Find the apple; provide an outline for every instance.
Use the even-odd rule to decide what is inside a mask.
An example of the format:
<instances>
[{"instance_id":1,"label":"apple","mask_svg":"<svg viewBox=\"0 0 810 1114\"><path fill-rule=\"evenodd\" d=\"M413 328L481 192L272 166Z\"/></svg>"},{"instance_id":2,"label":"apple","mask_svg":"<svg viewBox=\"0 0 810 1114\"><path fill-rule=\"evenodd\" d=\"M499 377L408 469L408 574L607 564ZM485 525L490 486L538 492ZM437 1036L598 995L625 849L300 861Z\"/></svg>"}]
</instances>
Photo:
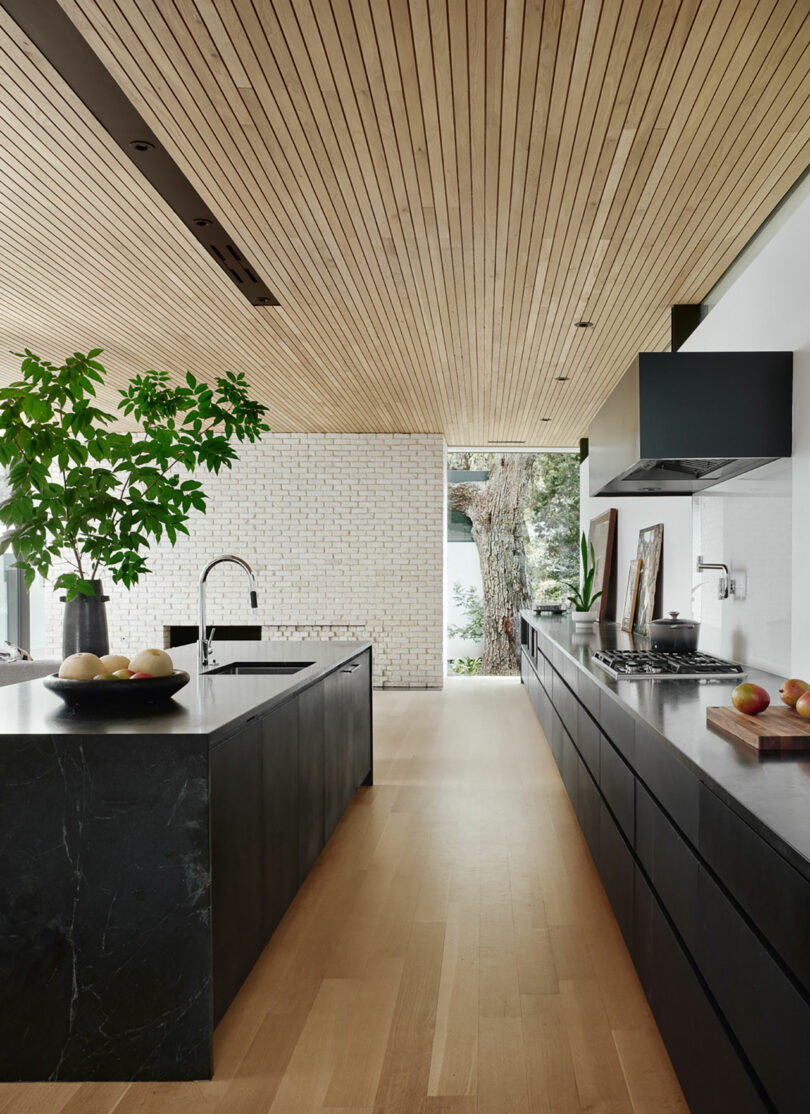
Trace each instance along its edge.
<instances>
[{"instance_id":1,"label":"apple","mask_svg":"<svg viewBox=\"0 0 810 1114\"><path fill-rule=\"evenodd\" d=\"M114 674L110 672L103 672L94 676L93 679L95 681L104 681L115 680L116 678Z\"/></svg>"},{"instance_id":2,"label":"apple","mask_svg":"<svg viewBox=\"0 0 810 1114\"><path fill-rule=\"evenodd\" d=\"M810 719L810 690L803 693L798 699L795 706L796 712L803 718Z\"/></svg>"},{"instance_id":3,"label":"apple","mask_svg":"<svg viewBox=\"0 0 810 1114\"><path fill-rule=\"evenodd\" d=\"M145 672L138 672L132 674L130 678L131 680L146 679L151 679L155 675Z\"/></svg>"},{"instance_id":4,"label":"apple","mask_svg":"<svg viewBox=\"0 0 810 1114\"><path fill-rule=\"evenodd\" d=\"M71 655L64 659L60 666L58 674L60 678L79 680L92 680L99 674L105 671L103 663L95 654L83 652Z\"/></svg>"},{"instance_id":5,"label":"apple","mask_svg":"<svg viewBox=\"0 0 810 1114\"><path fill-rule=\"evenodd\" d=\"M118 670L128 668L130 664L129 658L123 655L112 654L102 655L100 659L106 671L112 674Z\"/></svg>"},{"instance_id":6,"label":"apple","mask_svg":"<svg viewBox=\"0 0 810 1114\"><path fill-rule=\"evenodd\" d=\"M769 694L761 687L751 683L742 683L735 688L732 694L732 702L737 710L748 715L756 715L765 710L770 704Z\"/></svg>"},{"instance_id":7,"label":"apple","mask_svg":"<svg viewBox=\"0 0 810 1114\"><path fill-rule=\"evenodd\" d=\"M130 662L130 669L135 673L147 673L154 677L171 675L174 670L172 659L166 652L158 649L147 649L136 655Z\"/></svg>"},{"instance_id":8,"label":"apple","mask_svg":"<svg viewBox=\"0 0 810 1114\"><path fill-rule=\"evenodd\" d=\"M798 700L803 693L807 692L810 687L807 683L802 680L796 679L790 679L785 681L779 691L779 694L783 702L790 707L795 708Z\"/></svg>"},{"instance_id":9,"label":"apple","mask_svg":"<svg viewBox=\"0 0 810 1114\"><path fill-rule=\"evenodd\" d=\"M124 680L130 679L133 675L133 671L127 668L119 668L113 672L113 676L115 679Z\"/></svg>"}]
</instances>

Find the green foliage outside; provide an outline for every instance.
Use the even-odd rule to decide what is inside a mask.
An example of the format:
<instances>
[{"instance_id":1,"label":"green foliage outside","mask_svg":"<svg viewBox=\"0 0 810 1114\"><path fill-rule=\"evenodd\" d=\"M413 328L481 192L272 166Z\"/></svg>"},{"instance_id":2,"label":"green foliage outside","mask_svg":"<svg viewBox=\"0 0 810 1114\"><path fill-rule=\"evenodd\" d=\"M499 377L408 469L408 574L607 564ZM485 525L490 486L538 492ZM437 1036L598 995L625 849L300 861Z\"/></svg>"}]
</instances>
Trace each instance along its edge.
<instances>
[{"instance_id":1,"label":"green foliage outside","mask_svg":"<svg viewBox=\"0 0 810 1114\"><path fill-rule=\"evenodd\" d=\"M452 659L449 664L449 673L452 675L480 675L483 658L479 657L467 657Z\"/></svg>"},{"instance_id":2,"label":"green foliage outside","mask_svg":"<svg viewBox=\"0 0 810 1114\"><path fill-rule=\"evenodd\" d=\"M47 578L55 562L66 560L72 569L57 576L53 587L65 589L68 599L93 594L91 583L103 565L115 582L130 588L148 569L143 551L165 536L173 546L193 511L206 512L207 497L199 480L182 476L202 469L216 473L238 458L232 441L256 441L269 427L263 419L267 407L250 399L244 375L225 372L211 387L188 373L182 386L171 385L168 373L151 371L131 378L118 403L118 414L107 413L94 405L95 384L104 384L106 371L97 359L102 349L72 355L59 367L25 350L21 357L21 379L0 390L0 468L8 470L8 492L0 507L0 521L8 528L0 540L0 554L11 548L29 589L37 574ZM133 433L113 426L123 417L133 417L141 428Z\"/></svg>"},{"instance_id":3,"label":"green foliage outside","mask_svg":"<svg viewBox=\"0 0 810 1114\"><path fill-rule=\"evenodd\" d=\"M466 613L466 622L461 626L450 624L448 628L448 637L455 638L481 640L483 636L483 595L473 586L464 587L460 582L455 582L453 586L453 598L455 606Z\"/></svg>"},{"instance_id":4,"label":"green foliage outside","mask_svg":"<svg viewBox=\"0 0 810 1114\"><path fill-rule=\"evenodd\" d=\"M567 584L579 580L579 455L572 453L538 453L534 467L533 480L526 510L526 522L527 534L526 549L530 575L535 599L552 600L565 599L568 593Z\"/></svg>"}]
</instances>

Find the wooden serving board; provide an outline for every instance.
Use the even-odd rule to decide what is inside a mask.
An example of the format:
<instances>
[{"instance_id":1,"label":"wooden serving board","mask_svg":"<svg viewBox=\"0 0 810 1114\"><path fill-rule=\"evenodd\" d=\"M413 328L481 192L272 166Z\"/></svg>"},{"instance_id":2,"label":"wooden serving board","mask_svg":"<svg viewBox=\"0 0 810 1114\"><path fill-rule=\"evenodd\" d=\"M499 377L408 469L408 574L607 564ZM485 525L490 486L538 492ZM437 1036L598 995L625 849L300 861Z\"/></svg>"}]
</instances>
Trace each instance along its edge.
<instances>
[{"instance_id":1,"label":"wooden serving board","mask_svg":"<svg viewBox=\"0 0 810 1114\"><path fill-rule=\"evenodd\" d=\"M746 715L732 708L724 707L708 707L707 712L707 725L722 735L735 741L740 741L760 751L810 751L810 722L803 719L789 707L770 707L758 715Z\"/></svg>"}]
</instances>

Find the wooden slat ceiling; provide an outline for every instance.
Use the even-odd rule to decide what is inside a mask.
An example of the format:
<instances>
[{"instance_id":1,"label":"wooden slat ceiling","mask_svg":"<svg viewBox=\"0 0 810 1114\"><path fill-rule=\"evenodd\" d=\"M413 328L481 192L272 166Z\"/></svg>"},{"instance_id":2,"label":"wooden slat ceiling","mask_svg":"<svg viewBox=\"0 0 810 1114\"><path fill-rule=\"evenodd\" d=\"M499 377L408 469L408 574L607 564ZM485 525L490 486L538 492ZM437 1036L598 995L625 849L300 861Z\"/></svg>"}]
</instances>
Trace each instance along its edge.
<instances>
[{"instance_id":1,"label":"wooden slat ceiling","mask_svg":"<svg viewBox=\"0 0 810 1114\"><path fill-rule=\"evenodd\" d=\"M209 374L225 368L244 371L269 406L274 430L441 432L456 446L515 440L548 447L573 445L636 351L668 348L670 305L700 300L810 161L810 6L806 0L564 0L60 0L65 10L282 303L276 309L249 306L7 15L0 13L0 216L4 244L0 264L0 350L27 345L50 355L98 344L118 379L152 365Z\"/></svg>"}]
</instances>

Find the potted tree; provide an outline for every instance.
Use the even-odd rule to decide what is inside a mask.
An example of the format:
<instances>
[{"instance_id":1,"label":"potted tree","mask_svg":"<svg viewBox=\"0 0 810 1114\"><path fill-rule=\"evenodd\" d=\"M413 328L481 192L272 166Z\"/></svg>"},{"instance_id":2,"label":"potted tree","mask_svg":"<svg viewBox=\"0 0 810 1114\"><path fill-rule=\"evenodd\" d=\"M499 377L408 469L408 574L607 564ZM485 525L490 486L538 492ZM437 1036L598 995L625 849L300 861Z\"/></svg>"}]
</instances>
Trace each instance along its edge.
<instances>
[{"instance_id":1,"label":"potted tree","mask_svg":"<svg viewBox=\"0 0 810 1114\"><path fill-rule=\"evenodd\" d=\"M230 468L237 455L233 442L254 441L270 428L264 421L266 407L251 399L244 375L226 372L210 386L188 373L182 385L172 384L168 372L149 371L132 377L120 394L116 414L95 405L96 384L105 384L106 370L98 361L101 349L74 354L58 367L27 349L21 354L21 379L0 390L0 467L7 470L9 494L0 506L0 521L7 529L0 539L0 554L11 548L29 589L37 575L47 578L55 570L54 588L65 590L64 656L77 651L109 652L100 572L103 568L115 584L132 587L148 570L145 550L165 537L173 546L193 511L206 511L207 496L196 474ZM121 420L138 423L134 430L121 427Z\"/></svg>"},{"instance_id":2,"label":"potted tree","mask_svg":"<svg viewBox=\"0 0 810 1114\"><path fill-rule=\"evenodd\" d=\"M588 546L584 531L581 536L582 580L581 587L567 582L566 586L572 591L567 600L573 607L572 615L576 632L581 633L592 632L594 624L599 617L598 610L594 610L594 605L601 595L602 591L594 593L593 586L596 570L596 563L593 545Z\"/></svg>"}]
</instances>

